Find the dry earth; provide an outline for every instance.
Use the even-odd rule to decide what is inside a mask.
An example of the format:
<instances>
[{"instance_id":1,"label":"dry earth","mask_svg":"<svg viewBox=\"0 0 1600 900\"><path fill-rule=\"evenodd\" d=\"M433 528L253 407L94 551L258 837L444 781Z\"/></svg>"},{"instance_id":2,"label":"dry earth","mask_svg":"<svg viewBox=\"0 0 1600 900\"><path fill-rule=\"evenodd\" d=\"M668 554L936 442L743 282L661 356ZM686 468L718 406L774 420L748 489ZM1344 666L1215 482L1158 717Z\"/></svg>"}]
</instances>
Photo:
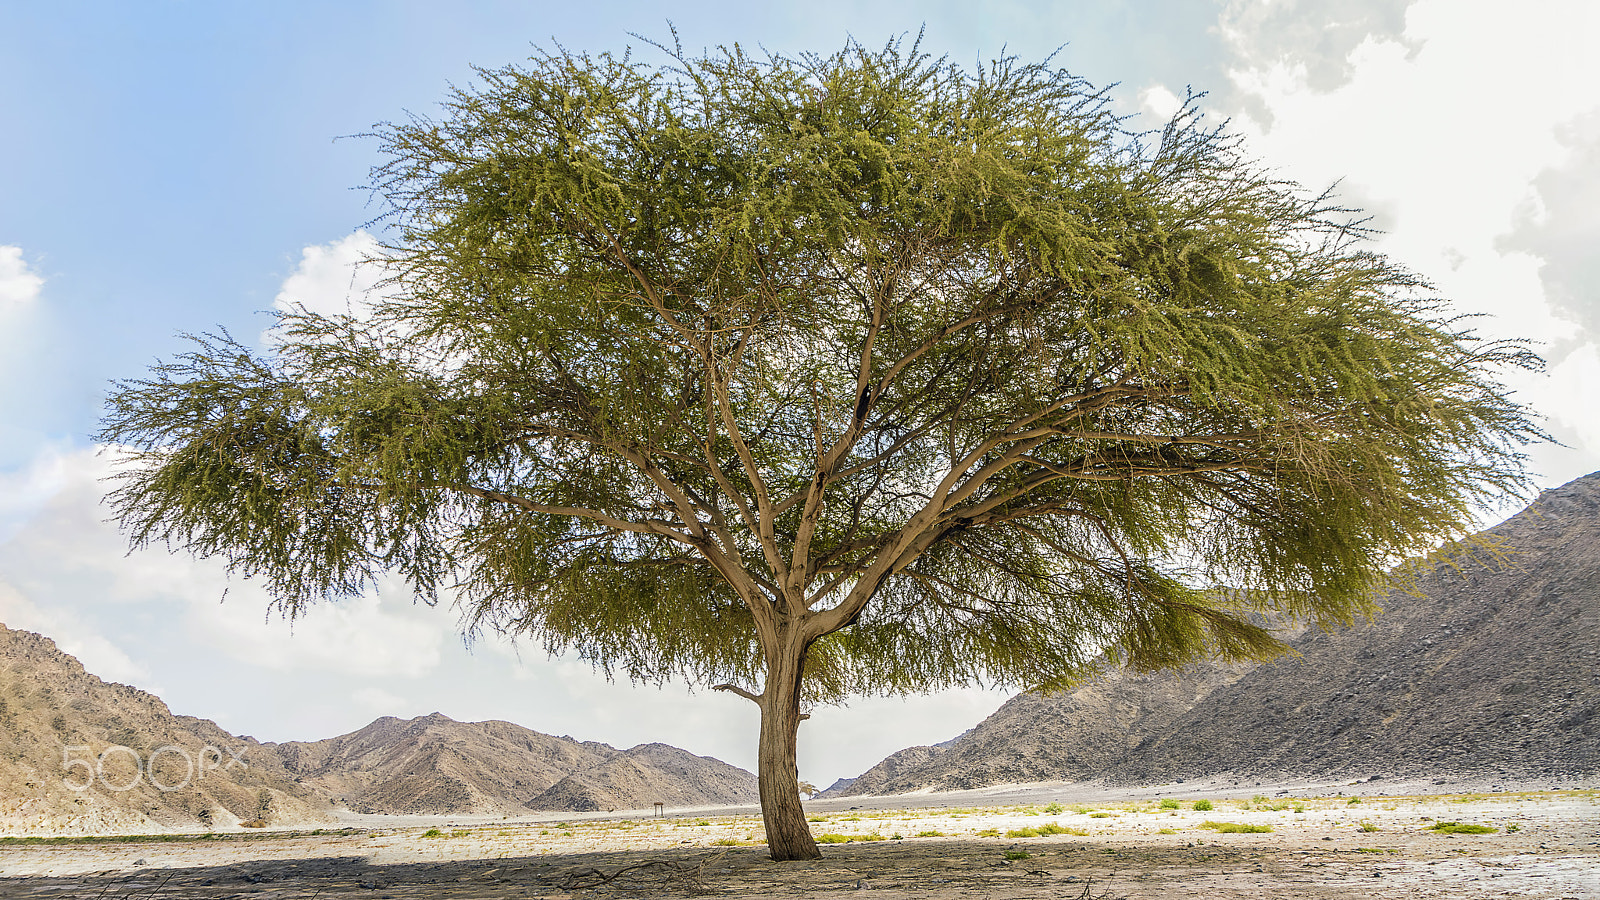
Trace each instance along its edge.
<instances>
[{"instance_id":1,"label":"dry earth","mask_svg":"<svg viewBox=\"0 0 1600 900\"><path fill-rule=\"evenodd\" d=\"M1344 797L1331 794L1376 786L1323 785L1321 797L1270 786L1240 790L1193 783L1139 791L1078 790L1069 785L864 800L854 809L844 801L811 804L814 831L851 842L825 844L825 860L775 864L764 855L759 817L748 810L727 814L514 820L478 824L439 819L431 835L425 824L323 833L231 835L208 840L0 844L0 897L249 900L276 898L542 898L721 897L1047 898L1600 898L1600 790ZM1488 834L1444 834L1431 828L1442 821L1496 828ZM1271 826L1269 833L1220 833L1205 822ZM1049 825L1064 831L1035 837L1007 834ZM1195 799L1210 799L1213 810L1193 810Z\"/></svg>"}]
</instances>

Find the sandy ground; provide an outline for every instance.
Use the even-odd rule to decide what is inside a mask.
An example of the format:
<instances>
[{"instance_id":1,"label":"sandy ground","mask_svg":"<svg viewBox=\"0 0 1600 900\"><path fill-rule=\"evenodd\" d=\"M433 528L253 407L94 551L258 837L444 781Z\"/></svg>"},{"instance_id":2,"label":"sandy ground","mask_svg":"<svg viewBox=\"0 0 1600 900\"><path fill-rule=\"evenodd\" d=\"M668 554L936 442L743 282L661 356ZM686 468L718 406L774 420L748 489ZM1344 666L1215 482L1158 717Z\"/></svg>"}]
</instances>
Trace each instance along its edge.
<instances>
[{"instance_id":1,"label":"sandy ground","mask_svg":"<svg viewBox=\"0 0 1600 900\"><path fill-rule=\"evenodd\" d=\"M374 823L337 833L232 835L210 840L0 844L0 897L268 900L272 898L447 898L822 897L987 898L1600 898L1600 790L1508 791L1459 794L1381 792L1376 783L1332 790L1328 787L1176 785L1127 791L1061 784L888 798L857 798L808 804L814 832L826 840L822 861L774 864L765 854L759 817L748 810L654 817L650 812L603 817L481 822L459 819ZM1496 828L1487 834L1444 834L1432 828L1441 821ZM1207 822L1271 827L1270 833L1221 833ZM1211 801L1212 810L1193 810L1197 798Z\"/></svg>"}]
</instances>

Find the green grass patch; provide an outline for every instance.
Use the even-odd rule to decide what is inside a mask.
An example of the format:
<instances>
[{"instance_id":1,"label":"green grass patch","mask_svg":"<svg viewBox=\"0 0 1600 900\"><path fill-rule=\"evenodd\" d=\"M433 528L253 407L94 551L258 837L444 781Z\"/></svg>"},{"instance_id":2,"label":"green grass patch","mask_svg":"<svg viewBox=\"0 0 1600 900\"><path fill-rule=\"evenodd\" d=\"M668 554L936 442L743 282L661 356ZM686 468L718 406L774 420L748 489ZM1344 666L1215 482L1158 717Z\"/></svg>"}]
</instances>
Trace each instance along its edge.
<instances>
[{"instance_id":1,"label":"green grass patch","mask_svg":"<svg viewBox=\"0 0 1600 900\"><path fill-rule=\"evenodd\" d=\"M1019 850L1006 850L1002 853L1006 860L1022 860L1031 858L1031 854L1025 851Z\"/></svg>"},{"instance_id":2,"label":"green grass patch","mask_svg":"<svg viewBox=\"0 0 1600 900\"><path fill-rule=\"evenodd\" d=\"M1367 833L1382 831L1380 827L1368 821L1362 821L1358 828L1359 831Z\"/></svg>"},{"instance_id":3,"label":"green grass patch","mask_svg":"<svg viewBox=\"0 0 1600 900\"><path fill-rule=\"evenodd\" d=\"M1168 798L1169 799L1162 799L1159 804L1159 809L1170 810L1175 810L1180 808L1180 803L1176 800Z\"/></svg>"},{"instance_id":4,"label":"green grass patch","mask_svg":"<svg viewBox=\"0 0 1600 900\"><path fill-rule=\"evenodd\" d=\"M927 830L917 833L913 836L919 838L939 837L946 836L943 832L936 830Z\"/></svg>"},{"instance_id":5,"label":"green grass patch","mask_svg":"<svg viewBox=\"0 0 1600 900\"><path fill-rule=\"evenodd\" d=\"M816 837L817 843L834 844L857 842L875 842L887 840L883 835L874 833L865 835L847 835L832 833L828 833Z\"/></svg>"},{"instance_id":6,"label":"green grass patch","mask_svg":"<svg viewBox=\"0 0 1600 900\"><path fill-rule=\"evenodd\" d=\"M1057 815L1063 812L1066 809L1062 805L1056 802L1051 802L1044 807L1044 813L1051 815Z\"/></svg>"},{"instance_id":7,"label":"green grass patch","mask_svg":"<svg viewBox=\"0 0 1600 900\"><path fill-rule=\"evenodd\" d=\"M1158 829L1157 833L1166 835L1175 834L1177 833L1175 829L1165 827Z\"/></svg>"},{"instance_id":8,"label":"green grass patch","mask_svg":"<svg viewBox=\"0 0 1600 900\"><path fill-rule=\"evenodd\" d=\"M1444 834L1484 834L1494 833L1499 830L1493 827L1475 824L1465 824L1457 822L1445 822L1441 821L1430 826L1429 830Z\"/></svg>"},{"instance_id":9,"label":"green grass patch","mask_svg":"<svg viewBox=\"0 0 1600 900\"><path fill-rule=\"evenodd\" d=\"M995 828L988 828L976 832L975 835L981 837L1000 837L1000 832Z\"/></svg>"},{"instance_id":10,"label":"green grass patch","mask_svg":"<svg viewBox=\"0 0 1600 900\"><path fill-rule=\"evenodd\" d=\"M1192 808L1196 811L1213 811L1213 804L1208 800L1202 799L1194 801Z\"/></svg>"},{"instance_id":11,"label":"green grass patch","mask_svg":"<svg viewBox=\"0 0 1600 900\"><path fill-rule=\"evenodd\" d=\"M1273 827L1266 825L1258 825L1242 823L1205 821L1199 827L1216 830L1220 833L1269 833L1273 831Z\"/></svg>"}]
</instances>

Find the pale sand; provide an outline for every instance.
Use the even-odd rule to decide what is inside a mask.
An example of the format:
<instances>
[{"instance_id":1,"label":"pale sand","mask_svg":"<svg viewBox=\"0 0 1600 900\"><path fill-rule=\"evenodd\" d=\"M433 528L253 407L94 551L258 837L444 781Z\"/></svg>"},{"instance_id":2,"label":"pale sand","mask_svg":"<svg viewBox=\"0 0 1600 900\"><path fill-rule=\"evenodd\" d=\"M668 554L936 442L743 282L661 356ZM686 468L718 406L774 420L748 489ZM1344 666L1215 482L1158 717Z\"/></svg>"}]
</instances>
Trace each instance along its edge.
<instances>
[{"instance_id":1,"label":"pale sand","mask_svg":"<svg viewBox=\"0 0 1600 900\"><path fill-rule=\"evenodd\" d=\"M1320 786L1296 793L1279 786L1176 785L1127 791L1058 784L888 798L854 798L809 804L815 833L884 840L824 844L821 862L774 863L764 854L759 817L748 813L653 816L649 813L527 822L470 823L459 818L322 835L258 835L235 840L0 846L0 897L201 898L424 898L766 896L925 898L1397 898L1600 898L1600 790L1382 796L1378 783ZM1445 835L1429 829L1437 820L1479 824L1500 829L1484 835ZM1206 821L1269 825L1272 833L1224 834L1201 826ZM1048 824L1081 832L1022 838L1004 833ZM1327 793L1367 791L1358 803ZM1194 811L1194 798L1212 799L1213 811ZM1162 809L1155 797L1177 799L1180 809ZM431 824L444 836L423 836Z\"/></svg>"}]
</instances>

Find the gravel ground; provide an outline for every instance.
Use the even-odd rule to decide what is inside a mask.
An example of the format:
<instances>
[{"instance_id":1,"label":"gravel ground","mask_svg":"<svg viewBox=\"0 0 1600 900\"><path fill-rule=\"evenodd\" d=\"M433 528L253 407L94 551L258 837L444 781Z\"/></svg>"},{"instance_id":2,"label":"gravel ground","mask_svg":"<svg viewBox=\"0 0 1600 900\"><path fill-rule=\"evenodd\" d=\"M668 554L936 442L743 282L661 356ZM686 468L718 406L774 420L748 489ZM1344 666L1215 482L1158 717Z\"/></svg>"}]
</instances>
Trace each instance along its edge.
<instances>
[{"instance_id":1,"label":"gravel ground","mask_svg":"<svg viewBox=\"0 0 1600 900\"><path fill-rule=\"evenodd\" d=\"M765 856L759 818L747 812L481 823L453 819L316 834L253 834L206 840L0 844L0 898L49 898L261 900L272 898L622 898L670 896L764 897L768 896L922 898L1194 898L1600 898L1600 790L1510 791L1444 795L1381 793L1351 796L1357 785L1235 788L1187 784L1120 792L1064 785L809 804L815 833L832 836L820 862L774 863ZM1444 834L1432 827L1444 821L1496 829L1486 834ZM1272 828L1271 832L1221 833L1207 822ZM1193 810L1196 799L1210 799L1212 810Z\"/></svg>"}]
</instances>

